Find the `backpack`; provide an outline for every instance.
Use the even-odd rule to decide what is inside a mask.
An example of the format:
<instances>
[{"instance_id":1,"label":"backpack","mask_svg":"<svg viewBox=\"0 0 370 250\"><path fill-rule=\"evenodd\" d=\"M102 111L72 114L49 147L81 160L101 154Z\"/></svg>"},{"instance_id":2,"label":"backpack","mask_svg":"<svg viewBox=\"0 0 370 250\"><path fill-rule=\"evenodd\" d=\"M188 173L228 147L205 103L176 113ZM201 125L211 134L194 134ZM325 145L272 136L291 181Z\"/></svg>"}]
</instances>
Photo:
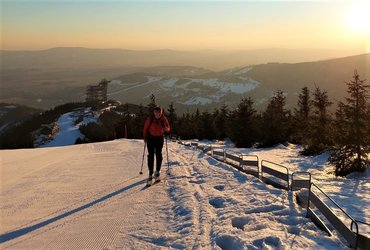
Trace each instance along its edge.
<instances>
[{"instance_id":1,"label":"backpack","mask_svg":"<svg viewBox=\"0 0 370 250\"><path fill-rule=\"evenodd\" d=\"M152 114L150 117L150 122L148 128L146 132L147 136L151 135L150 134L150 128L153 122L154 118L154 117ZM160 119L160 122L163 129L165 127L162 120L162 116L164 116L163 114Z\"/></svg>"}]
</instances>

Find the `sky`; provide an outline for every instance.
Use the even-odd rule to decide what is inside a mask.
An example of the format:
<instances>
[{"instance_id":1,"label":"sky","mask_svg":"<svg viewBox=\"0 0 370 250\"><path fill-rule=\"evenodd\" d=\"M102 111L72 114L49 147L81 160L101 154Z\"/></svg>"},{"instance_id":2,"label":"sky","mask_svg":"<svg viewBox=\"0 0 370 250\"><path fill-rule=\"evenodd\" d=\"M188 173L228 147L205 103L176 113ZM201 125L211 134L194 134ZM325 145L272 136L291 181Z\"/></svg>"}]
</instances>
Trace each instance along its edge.
<instances>
[{"instance_id":1,"label":"sky","mask_svg":"<svg viewBox=\"0 0 370 250\"><path fill-rule=\"evenodd\" d=\"M366 13L370 13L369 1L351 0L302 1L298 0L284 1L190 1L156 1L137 1L117 0L113 1L93 0L66 0L62 1L54 0L35 1L31 0L1 0L1 50L37 50L58 47L119 48L141 50L167 49L182 50L201 50L205 49L222 50L234 50L276 48L357 50L363 52L370 52L370 19Z\"/></svg>"}]
</instances>

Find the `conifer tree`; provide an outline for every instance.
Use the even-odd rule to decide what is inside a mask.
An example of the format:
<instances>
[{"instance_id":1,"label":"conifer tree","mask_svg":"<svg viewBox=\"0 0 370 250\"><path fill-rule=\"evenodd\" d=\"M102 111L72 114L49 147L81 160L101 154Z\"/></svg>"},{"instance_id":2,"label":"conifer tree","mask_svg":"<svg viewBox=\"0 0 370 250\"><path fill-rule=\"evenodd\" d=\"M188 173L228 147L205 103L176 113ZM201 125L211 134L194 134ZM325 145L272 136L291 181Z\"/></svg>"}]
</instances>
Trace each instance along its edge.
<instances>
[{"instance_id":1,"label":"conifer tree","mask_svg":"<svg viewBox=\"0 0 370 250\"><path fill-rule=\"evenodd\" d=\"M157 106L156 103L156 98L154 94L151 94L149 98L150 100L147 106L148 110L148 114L151 115L152 115L153 109Z\"/></svg>"},{"instance_id":2,"label":"conifer tree","mask_svg":"<svg viewBox=\"0 0 370 250\"><path fill-rule=\"evenodd\" d=\"M212 124L212 116L207 110L203 112L200 118L199 129L199 135L197 138L200 140L204 139L208 139L210 140L214 139L214 135L210 125Z\"/></svg>"},{"instance_id":3,"label":"conifer tree","mask_svg":"<svg viewBox=\"0 0 370 250\"><path fill-rule=\"evenodd\" d=\"M186 114L184 113L178 122L179 129L178 130L178 135L183 139L188 139L195 138L195 134L193 129L192 126L192 117L189 112L188 110Z\"/></svg>"},{"instance_id":4,"label":"conifer tree","mask_svg":"<svg viewBox=\"0 0 370 250\"><path fill-rule=\"evenodd\" d=\"M292 123L293 127L293 133L292 138L291 138L293 143L307 144L308 138L308 133L307 132L309 129L311 109L312 103L310 99L310 93L308 88L303 86L302 91L299 95L298 104L298 108L295 109Z\"/></svg>"},{"instance_id":5,"label":"conifer tree","mask_svg":"<svg viewBox=\"0 0 370 250\"><path fill-rule=\"evenodd\" d=\"M257 137L257 132L255 120L256 111L254 108L254 101L249 97L247 98L243 98L238 105L236 109L231 113L230 120L230 139L234 141L237 147L249 147L253 145L256 141Z\"/></svg>"},{"instance_id":6,"label":"conifer tree","mask_svg":"<svg viewBox=\"0 0 370 250\"><path fill-rule=\"evenodd\" d=\"M288 138L288 119L289 111L285 109L286 99L282 91L278 90L275 94L271 99L262 117L263 142L263 146L272 146L277 144L286 142Z\"/></svg>"},{"instance_id":7,"label":"conifer tree","mask_svg":"<svg viewBox=\"0 0 370 250\"><path fill-rule=\"evenodd\" d=\"M368 156L370 149L369 141L370 143L370 112L368 99L369 85L365 85L365 80L361 80L356 70L353 77L353 79L347 83L349 97L346 98L346 103L340 102L336 114L336 144L331 151L330 162L335 165L335 175L344 176L354 171L363 172L370 164Z\"/></svg>"},{"instance_id":8,"label":"conifer tree","mask_svg":"<svg viewBox=\"0 0 370 250\"><path fill-rule=\"evenodd\" d=\"M147 115L144 109L145 109L143 105L141 103L139 106L139 110L135 117L134 118L134 125L133 123L130 130L132 131L134 138L142 138L143 134L143 129L145 122L147 118Z\"/></svg>"},{"instance_id":9,"label":"conifer tree","mask_svg":"<svg viewBox=\"0 0 370 250\"><path fill-rule=\"evenodd\" d=\"M324 91L317 87L316 86L314 94L314 99L312 103L313 107L313 115L311 119L310 128L308 132L308 141L302 153L305 155L314 155L322 153L330 145L332 145L331 120L331 116L328 109L332 103L329 99L327 91Z\"/></svg>"},{"instance_id":10,"label":"conifer tree","mask_svg":"<svg viewBox=\"0 0 370 250\"><path fill-rule=\"evenodd\" d=\"M212 125L212 130L216 139L221 140L225 139L228 135L228 129L229 111L227 105L226 106L225 104L221 106L220 109L215 109L213 116L214 117Z\"/></svg>"},{"instance_id":11,"label":"conifer tree","mask_svg":"<svg viewBox=\"0 0 370 250\"><path fill-rule=\"evenodd\" d=\"M201 115L199 109L197 108L194 116L194 114L193 114L191 119L192 123L192 129L194 132L194 137L192 138L198 138L202 137L201 133Z\"/></svg>"},{"instance_id":12,"label":"conifer tree","mask_svg":"<svg viewBox=\"0 0 370 250\"><path fill-rule=\"evenodd\" d=\"M171 102L168 109L167 108L168 113L168 117L167 117L171 127L171 134L176 134L178 133L177 128L177 116L176 111L174 107L173 102Z\"/></svg>"}]
</instances>

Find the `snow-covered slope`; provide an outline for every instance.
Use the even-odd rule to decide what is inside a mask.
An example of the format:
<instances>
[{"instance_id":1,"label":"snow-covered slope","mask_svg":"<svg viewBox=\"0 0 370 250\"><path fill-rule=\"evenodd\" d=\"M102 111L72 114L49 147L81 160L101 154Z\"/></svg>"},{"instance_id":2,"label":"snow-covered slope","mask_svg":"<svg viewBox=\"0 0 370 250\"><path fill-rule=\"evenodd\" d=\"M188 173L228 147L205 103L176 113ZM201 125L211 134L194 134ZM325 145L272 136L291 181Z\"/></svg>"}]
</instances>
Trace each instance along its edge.
<instances>
[{"instance_id":1,"label":"snow-covered slope","mask_svg":"<svg viewBox=\"0 0 370 250\"><path fill-rule=\"evenodd\" d=\"M168 76L164 75L160 76L154 76L143 74L140 82L130 82L133 80L128 76L123 76L119 79L114 80L110 83L108 97L114 99L119 100L123 100L134 103L147 101L149 95L153 93L160 100L165 103L170 100L180 107L184 104L186 107L193 106L202 106L208 108L215 104L219 106L220 103L227 103L228 105L237 104L241 98L258 88L261 87L259 82L245 74L252 68L248 67L229 72L224 74L220 73L217 75L201 75L197 77Z\"/></svg>"},{"instance_id":2,"label":"snow-covered slope","mask_svg":"<svg viewBox=\"0 0 370 250\"><path fill-rule=\"evenodd\" d=\"M163 248L200 249L347 249L346 245L336 237L329 237L317 228L309 219L305 218L305 212L296 205L294 197L288 192L276 189L263 183L254 177L242 174L204 154L199 151L187 149L183 146L173 142L168 143L169 162L164 161L162 172L166 172L169 163L170 173L162 182L146 189L144 188L146 175L139 175L144 145L142 141L122 139L109 142L37 149L7 150L0 151L1 162L1 249L159 249ZM294 151L286 149L284 157L288 159L292 156L298 157ZM274 156L276 152L272 149L263 154L265 158ZM368 200L362 200L362 206L368 206ZM164 159L166 159L166 148L164 148ZM359 185L359 189L368 187Z\"/></svg>"},{"instance_id":3,"label":"snow-covered slope","mask_svg":"<svg viewBox=\"0 0 370 250\"><path fill-rule=\"evenodd\" d=\"M98 115L93 113L90 108L86 108L79 111L70 112L66 113L59 117L56 123L59 129L59 131L55 134L51 140L44 144L40 145L40 147L65 146L74 144L78 138L84 139L84 135L79 131L79 126L87 124L91 122L97 122ZM77 122L80 117L82 118L81 121Z\"/></svg>"},{"instance_id":4,"label":"snow-covered slope","mask_svg":"<svg viewBox=\"0 0 370 250\"><path fill-rule=\"evenodd\" d=\"M60 116L54 125L57 128L57 132L50 137L46 137L42 134L39 134L34 141L35 148L42 147L66 146L75 144L77 138L84 139L85 136L80 132L79 127L82 125L86 125L91 122L96 123L98 122L98 117L104 110L108 110L109 108L104 109L97 111L92 111L90 107L84 108L77 109L71 112L68 112Z\"/></svg>"}]
</instances>

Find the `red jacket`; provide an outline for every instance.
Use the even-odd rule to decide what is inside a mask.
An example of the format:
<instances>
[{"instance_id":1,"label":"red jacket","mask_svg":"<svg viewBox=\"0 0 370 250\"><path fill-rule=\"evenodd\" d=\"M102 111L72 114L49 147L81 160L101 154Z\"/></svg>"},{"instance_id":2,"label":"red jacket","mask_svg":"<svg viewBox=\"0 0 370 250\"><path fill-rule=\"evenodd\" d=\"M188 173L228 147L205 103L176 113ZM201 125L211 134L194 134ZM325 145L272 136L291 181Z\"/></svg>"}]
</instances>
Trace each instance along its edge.
<instances>
[{"instance_id":1,"label":"red jacket","mask_svg":"<svg viewBox=\"0 0 370 250\"><path fill-rule=\"evenodd\" d=\"M149 135L155 137L159 137L164 135L164 132L167 132L167 134L170 130L170 126L168 121L166 117L162 114L162 116L158 119L153 118L155 117L148 117L146 121L144 126L143 133L144 139L147 139Z\"/></svg>"}]
</instances>

